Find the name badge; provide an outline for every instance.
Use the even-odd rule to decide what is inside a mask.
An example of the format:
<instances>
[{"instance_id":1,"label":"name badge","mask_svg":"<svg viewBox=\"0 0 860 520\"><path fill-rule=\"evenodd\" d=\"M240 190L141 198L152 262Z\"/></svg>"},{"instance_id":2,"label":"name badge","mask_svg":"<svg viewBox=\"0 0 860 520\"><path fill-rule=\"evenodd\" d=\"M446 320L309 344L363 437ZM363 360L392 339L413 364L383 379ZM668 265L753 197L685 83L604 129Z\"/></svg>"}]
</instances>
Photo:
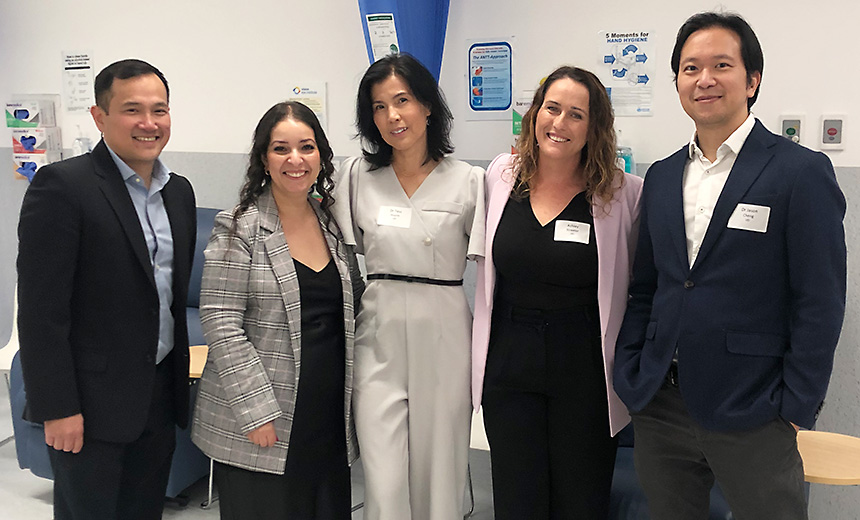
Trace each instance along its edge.
<instances>
[{"instance_id":1,"label":"name badge","mask_svg":"<svg viewBox=\"0 0 860 520\"><path fill-rule=\"evenodd\" d=\"M575 242L585 244L589 244L590 232L590 224L580 222L565 220L557 220L555 224L554 237L554 241L569 242Z\"/></svg>"},{"instance_id":2,"label":"name badge","mask_svg":"<svg viewBox=\"0 0 860 520\"><path fill-rule=\"evenodd\" d=\"M378 213L377 224L381 226L389 226L401 228L410 228L412 211L411 208L396 207L390 206L381 206Z\"/></svg>"},{"instance_id":3,"label":"name badge","mask_svg":"<svg viewBox=\"0 0 860 520\"><path fill-rule=\"evenodd\" d=\"M762 233L766 233L769 219L770 207L751 204L740 203L733 212L728 222L727 227L733 229L747 230Z\"/></svg>"}]
</instances>

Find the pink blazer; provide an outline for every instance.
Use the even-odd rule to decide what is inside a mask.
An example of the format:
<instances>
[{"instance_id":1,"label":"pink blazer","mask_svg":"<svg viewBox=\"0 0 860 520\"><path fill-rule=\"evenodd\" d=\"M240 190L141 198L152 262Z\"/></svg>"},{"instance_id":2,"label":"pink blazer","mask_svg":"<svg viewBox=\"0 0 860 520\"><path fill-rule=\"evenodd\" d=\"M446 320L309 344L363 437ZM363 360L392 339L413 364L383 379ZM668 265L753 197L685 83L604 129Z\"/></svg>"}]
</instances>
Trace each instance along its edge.
<instances>
[{"instance_id":1,"label":"pink blazer","mask_svg":"<svg viewBox=\"0 0 860 520\"><path fill-rule=\"evenodd\" d=\"M641 178L625 174L623 184L614 196L608 208L598 205L594 207L594 224L598 253L598 300L611 432L613 436L629 422L629 413L613 389L612 376L616 341L626 307L629 283L638 230L639 202L643 182ZM485 256L478 259L472 347L472 387L473 405L476 410L480 407L490 331L495 281L495 270L492 256L493 242L502 213L511 191L513 182L512 155L503 153L493 160L486 173L487 221Z\"/></svg>"}]
</instances>

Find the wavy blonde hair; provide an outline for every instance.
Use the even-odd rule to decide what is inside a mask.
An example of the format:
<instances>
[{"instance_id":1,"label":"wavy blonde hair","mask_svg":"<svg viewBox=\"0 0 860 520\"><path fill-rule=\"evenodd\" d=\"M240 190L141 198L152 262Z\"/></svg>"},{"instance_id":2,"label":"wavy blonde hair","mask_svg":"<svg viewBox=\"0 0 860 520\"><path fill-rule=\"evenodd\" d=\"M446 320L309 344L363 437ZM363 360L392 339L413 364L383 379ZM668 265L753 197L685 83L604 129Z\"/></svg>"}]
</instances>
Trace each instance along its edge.
<instances>
[{"instance_id":1,"label":"wavy blonde hair","mask_svg":"<svg viewBox=\"0 0 860 520\"><path fill-rule=\"evenodd\" d=\"M610 100L605 88L594 74L586 70L569 66L561 66L551 73L536 91L531 106L523 118L521 134L517 142L518 153L513 163L514 185L511 196L520 199L529 194L530 182L538 171L539 161L539 149L536 138L535 125L537 114L541 109L548 89L556 81L563 78L568 78L584 86L589 92L589 125L587 131L586 144L582 151L581 158L586 184L586 194L589 204L599 200L602 206L608 206L616 192L623 183L623 174L616 164L616 137L614 129L614 115Z\"/></svg>"}]
</instances>

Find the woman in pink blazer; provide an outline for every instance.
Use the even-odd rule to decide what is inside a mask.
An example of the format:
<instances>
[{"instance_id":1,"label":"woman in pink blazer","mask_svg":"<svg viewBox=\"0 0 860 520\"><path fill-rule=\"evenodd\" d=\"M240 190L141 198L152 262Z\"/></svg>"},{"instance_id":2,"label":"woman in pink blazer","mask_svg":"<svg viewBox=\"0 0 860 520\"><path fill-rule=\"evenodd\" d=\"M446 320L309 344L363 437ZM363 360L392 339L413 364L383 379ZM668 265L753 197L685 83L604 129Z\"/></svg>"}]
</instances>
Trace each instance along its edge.
<instances>
[{"instance_id":1,"label":"woman in pink blazer","mask_svg":"<svg viewBox=\"0 0 860 520\"><path fill-rule=\"evenodd\" d=\"M473 338L473 404L476 410L483 405L485 426L491 450L495 519L606 519L618 433L630 420L626 409L613 390L611 379L615 342L625 310L630 269L635 247L642 179L622 173L615 165L614 115L605 88L591 72L572 67L559 67L538 89L523 122L517 155L502 154L494 160L487 171L487 225L485 259L479 260Z\"/></svg>"}]
</instances>

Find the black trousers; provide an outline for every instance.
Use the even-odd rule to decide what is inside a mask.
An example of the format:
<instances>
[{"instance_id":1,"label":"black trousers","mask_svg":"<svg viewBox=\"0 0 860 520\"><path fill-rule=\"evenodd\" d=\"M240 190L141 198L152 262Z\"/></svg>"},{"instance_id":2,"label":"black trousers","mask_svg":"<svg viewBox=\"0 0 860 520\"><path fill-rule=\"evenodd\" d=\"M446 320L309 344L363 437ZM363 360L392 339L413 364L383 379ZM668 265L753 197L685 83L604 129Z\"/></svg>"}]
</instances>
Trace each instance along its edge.
<instances>
[{"instance_id":1,"label":"black trousers","mask_svg":"<svg viewBox=\"0 0 860 520\"><path fill-rule=\"evenodd\" d=\"M214 466L214 477L220 496L220 519L228 520L349 520L351 516L351 493L350 470L345 461L343 466L332 470L298 474L289 470L289 462L284 475L280 475L251 471L216 462Z\"/></svg>"},{"instance_id":2,"label":"black trousers","mask_svg":"<svg viewBox=\"0 0 860 520\"><path fill-rule=\"evenodd\" d=\"M609 499L617 442L609 433L608 411L597 305L583 306L561 311L541 312L496 304L493 319L482 403L486 430L491 450L494 507L496 520L539 520L604 519L608 517Z\"/></svg>"},{"instance_id":3,"label":"black trousers","mask_svg":"<svg viewBox=\"0 0 860 520\"><path fill-rule=\"evenodd\" d=\"M708 518L710 490L716 478L736 520L804 520L808 519L802 460L797 450L796 431L787 421L778 418L758 428L733 432L717 432L704 429L691 418L678 388L665 383L652 400L642 411L632 414L634 426L634 458L637 474L648 499L650 515L653 520L696 520Z\"/></svg>"},{"instance_id":4,"label":"black trousers","mask_svg":"<svg viewBox=\"0 0 860 520\"><path fill-rule=\"evenodd\" d=\"M78 454L60 451L47 446L54 475L54 520L161 520L176 436L173 388L173 362L167 358L157 367L152 399L145 429L139 438L129 443L117 443L101 441L87 436L86 421L84 416L84 446Z\"/></svg>"}]
</instances>

